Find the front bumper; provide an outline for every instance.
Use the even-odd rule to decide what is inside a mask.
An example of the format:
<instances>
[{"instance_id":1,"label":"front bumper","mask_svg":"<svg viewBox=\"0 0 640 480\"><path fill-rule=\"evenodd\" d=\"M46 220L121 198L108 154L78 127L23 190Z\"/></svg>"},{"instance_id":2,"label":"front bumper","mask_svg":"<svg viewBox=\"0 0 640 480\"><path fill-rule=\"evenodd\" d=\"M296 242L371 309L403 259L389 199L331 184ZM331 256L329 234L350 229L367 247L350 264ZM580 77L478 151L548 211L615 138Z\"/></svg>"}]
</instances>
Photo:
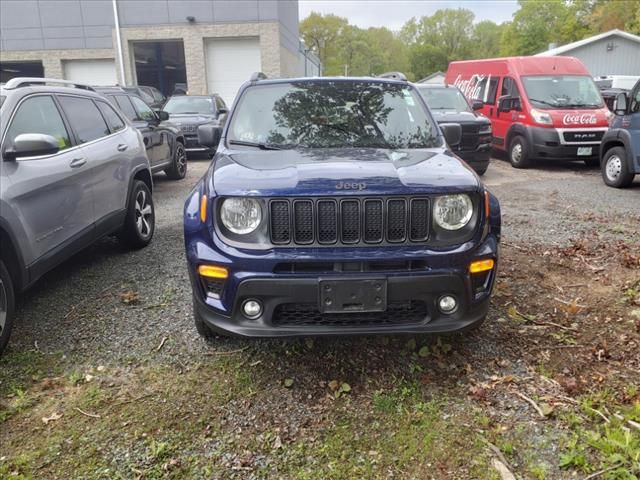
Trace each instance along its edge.
<instances>
[{"instance_id":1,"label":"front bumper","mask_svg":"<svg viewBox=\"0 0 640 480\"><path fill-rule=\"evenodd\" d=\"M215 148L211 149L212 148L205 147L199 144L197 135L193 136L194 135L185 135L185 151L192 153L205 153L213 155L216 150Z\"/></svg>"},{"instance_id":2,"label":"front bumper","mask_svg":"<svg viewBox=\"0 0 640 480\"><path fill-rule=\"evenodd\" d=\"M481 144L477 149L471 150L463 150L455 151L455 154L466 162L476 171L482 171L486 170L490 162L491 146L490 144Z\"/></svg>"},{"instance_id":3,"label":"front bumper","mask_svg":"<svg viewBox=\"0 0 640 480\"><path fill-rule=\"evenodd\" d=\"M530 148L530 157L536 159L567 160L585 160L598 159L600 151L600 142L586 142L582 144L573 143L569 144L563 142L558 131L554 128L528 127L527 132ZM591 148L591 153L587 155L578 155L579 148Z\"/></svg>"},{"instance_id":4,"label":"front bumper","mask_svg":"<svg viewBox=\"0 0 640 480\"><path fill-rule=\"evenodd\" d=\"M214 331L238 336L261 337L340 335L445 333L465 330L480 324L487 314L490 296L496 276L496 267L484 277L480 291L468 271L468 264L475 259L494 258L497 266L498 248L497 237L490 233L481 245L469 251L437 255L432 259L426 254L409 257L405 254L402 259L414 258L428 264L424 268L408 271L297 274L289 273L273 273L274 257L254 261L263 267L262 271L247 271L245 259L224 259L201 245L186 246L194 298L194 313ZM319 311L321 280L367 280L372 278L385 280L387 284L387 314L358 312L323 315ZM199 264L225 265L231 271L219 298L208 296L196 271ZM263 306L263 313L257 319L248 319L241 312L242 303L250 299L259 300ZM392 306L421 305L420 315L404 319L390 313ZM438 300L443 295L452 295L458 300L458 308L452 314L442 314L438 308ZM302 321L289 311L284 320L281 314L284 308L298 308L307 313L314 309L313 321ZM302 252L289 258L296 258L303 263L306 256ZM354 257L344 253L344 261L353 261ZM366 258L365 249L360 249L361 260ZM334 251L334 260L338 260L338 253Z\"/></svg>"}]
</instances>

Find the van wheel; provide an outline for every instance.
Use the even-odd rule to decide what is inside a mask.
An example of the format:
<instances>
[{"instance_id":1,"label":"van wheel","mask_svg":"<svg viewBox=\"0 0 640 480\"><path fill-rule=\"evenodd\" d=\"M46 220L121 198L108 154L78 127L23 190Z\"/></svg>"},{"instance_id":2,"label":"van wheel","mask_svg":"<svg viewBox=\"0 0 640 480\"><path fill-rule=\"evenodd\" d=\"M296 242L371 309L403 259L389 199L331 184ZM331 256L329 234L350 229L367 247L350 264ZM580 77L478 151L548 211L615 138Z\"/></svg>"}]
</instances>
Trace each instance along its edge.
<instances>
[{"instance_id":1,"label":"van wheel","mask_svg":"<svg viewBox=\"0 0 640 480\"><path fill-rule=\"evenodd\" d=\"M529 146L523 135L516 135L511 142L509 146L509 161L511 162L511 166L515 168L527 168L531 166L531 160L529 157Z\"/></svg>"},{"instance_id":2,"label":"van wheel","mask_svg":"<svg viewBox=\"0 0 640 480\"><path fill-rule=\"evenodd\" d=\"M129 205L123 228L118 234L118 238L122 244L131 249L139 249L145 247L151 242L155 229L155 210L152 196L150 191L146 184L139 180L135 180L129 199L128 205Z\"/></svg>"},{"instance_id":3,"label":"van wheel","mask_svg":"<svg viewBox=\"0 0 640 480\"><path fill-rule=\"evenodd\" d=\"M12 280L2 260L0 260L0 355L8 343L13 324L14 311L15 307L15 298Z\"/></svg>"},{"instance_id":4,"label":"van wheel","mask_svg":"<svg viewBox=\"0 0 640 480\"><path fill-rule=\"evenodd\" d=\"M164 171L167 177L173 180L179 180L185 178L187 171L187 158L185 149L182 143L176 142L175 149L171 166Z\"/></svg>"},{"instance_id":5,"label":"van wheel","mask_svg":"<svg viewBox=\"0 0 640 480\"><path fill-rule=\"evenodd\" d=\"M529 157L529 148L526 139L520 135L516 135L511 141L509 149L509 161L514 168L527 168L531 165L531 161Z\"/></svg>"},{"instance_id":6,"label":"van wheel","mask_svg":"<svg viewBox=\"0 0 640 480\"><path fill-rule=\"evenodd\" d=\"M617 188L625 188L630 186L633 181L634 175L629 168L628 158L624 147L614 147L606 151L601 164L601 170L604 181L606 185Z\"/></svg>"}]
</instances>

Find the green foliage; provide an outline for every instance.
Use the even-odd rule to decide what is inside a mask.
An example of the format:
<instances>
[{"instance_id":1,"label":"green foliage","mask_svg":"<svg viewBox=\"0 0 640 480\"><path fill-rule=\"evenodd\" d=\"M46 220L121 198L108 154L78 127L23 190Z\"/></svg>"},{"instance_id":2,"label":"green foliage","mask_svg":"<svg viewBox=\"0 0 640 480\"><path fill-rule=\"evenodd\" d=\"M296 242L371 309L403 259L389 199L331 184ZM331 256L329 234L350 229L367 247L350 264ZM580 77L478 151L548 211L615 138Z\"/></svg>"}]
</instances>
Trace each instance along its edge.
<instances>
[{"instance_id":1,"label":"green foliage","mask_svg":"<svg viewBox=\"0 0 640 480\"><path fill-rule=\"evenodd\" d=\"M562 45L616 28L640 35L640 3L636 0L519 0L519 8L512 21L499 24L486 20L475 23L474 13L466 9L440 9L432 15L409 19L399 32L393 32L385 27L362 29L349 23L348 19L334 15L324 15L314 12L301 22L300 30L306 44L322 61L325 75L375 75L388 71L403 71L411 80L418 80L438 71L446 71L449 61L515 55L531 55L546 50L550 43Z\"/></svg>"}]
</instances>

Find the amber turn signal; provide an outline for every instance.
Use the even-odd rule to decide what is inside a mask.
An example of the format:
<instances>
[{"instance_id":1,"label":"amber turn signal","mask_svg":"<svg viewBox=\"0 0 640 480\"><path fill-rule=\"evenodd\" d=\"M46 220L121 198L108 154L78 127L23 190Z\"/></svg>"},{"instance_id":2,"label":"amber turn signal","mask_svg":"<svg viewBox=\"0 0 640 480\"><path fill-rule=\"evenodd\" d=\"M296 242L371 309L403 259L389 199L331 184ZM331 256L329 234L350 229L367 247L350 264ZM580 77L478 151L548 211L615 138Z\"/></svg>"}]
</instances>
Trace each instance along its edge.
<instances>
[{"instance_id":1,"label":"amber turn signal","mask_svg":"<svg viewBox=\"0 0 640 480\"><path fill-rule=\"evenodd\" d=\"M228 271L226 268L217 266L209 265L200 265L198 268L198 272L200 276L208 278L224 279L228 278Z\"/></svg>"},{"instance_id":2,"label":"amber turn signal","mask_svg":"<svg viewBox=\"0 0 640 480\"><path fill-rule=\"evenodd\" d=\"M202 223L205 223L207 219L207 197L206 195L202 195L201 199L200 208L200 219Z\"/></svg>"},{"instance_id":3,"label":"amber turn signal","mask_svg":"<svg viewBox=\"0 0 640 480\"><path fill-rule=\"evenodd\" d=\"M493 259L486 259L482 260L478 260L471 263L469 267L469 272L473 274L475 273L479 273L491 270L494 268L495 262Z\"/></svg>"}]
</instances>

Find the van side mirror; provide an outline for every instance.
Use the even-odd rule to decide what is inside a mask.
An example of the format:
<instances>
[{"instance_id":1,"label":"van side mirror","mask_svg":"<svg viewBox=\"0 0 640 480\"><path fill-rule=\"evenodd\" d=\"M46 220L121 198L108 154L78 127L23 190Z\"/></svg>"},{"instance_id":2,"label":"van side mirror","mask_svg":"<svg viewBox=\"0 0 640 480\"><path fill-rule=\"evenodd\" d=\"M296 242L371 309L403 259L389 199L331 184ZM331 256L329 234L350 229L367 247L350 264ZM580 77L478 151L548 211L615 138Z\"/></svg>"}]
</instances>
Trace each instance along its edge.
<instances>
[{"instance_id":1,"label":"van side mirror","mask_svg":"<svg viewBox=\"0 0 640 480\"><path fill-rule=\"evenodd\" d=\"M169 120L169 113L165 111L161 110L156 110L155 112L157 115L160 121L164 121Z\"/></svg>"},{"instance_id":2,"label":"van side mirror","mask_svg":"<svg viewBox=\"0 0 640 480\"><path fill-rule=\"evenodd\" d=\"M627 111L627 97L625 93L621 92L615 98L613 106L613 110L616 115L625 115Z\"/></svg>"},{"instance_id":3,"label":"van side mirror","mask_svg":"<svg viewBox=\"0 0 640 480\"><path fill-rule=\"evenodd\" d=\"M503 113L510 112L512 109L512 98L509 96L503 96L499 98L498 103L498 111L501 112L505 112Z\"/></svg>"},{"instance_id":4,"label":"van side mirror","mask_svg":"<svg viewBox=\"0 0 640 480\"><path fill-rule=\"evenodd\" d=\"M228 109L226 108L220 108L219 110L218 108L217 114L220 115L226 114L228 113Z\"/></svg>"},{"instance_id":5,"label":"van side mirror","mask_svg":"<svg viewBox=\"0 0 640 480\"><path fill-rule=\"evenodd\" d=\"M472 105L472 109L475 111L481 110L484 106L484 102L483 102L479 100L473 100Z\"/></svg>"},{"instance_id":6,"label":"van side mirror","mask_svg":"<svg viewBox=\"0 0 640 480\"><path fill-rule=\"evenodd\" d=\"M219 126L211 124L206 124L198 126L198 140L199 144L210 148L217 147L220 141L222 133L222 128Z\"/></svg>"},{"instance_id":7,"label":"van side mirror","mask_svg":"<svg viewBox=\"0 0 640 480\"><path fill-rule=\"evenodd\" d=\"M60 148L57 140L52 136L44 134L30 133L19 135L15 138L11 147L3 152L3 156L6 161L13 161L19 158L57 154Z\"/></svg>"},{"instance_id":8,"label":"van side mirror","mask_svg":"<svg viewBox=\"0 0 640 480\"><path fill-rule=\"evenodd\" d=\"M461 141L462 136L462 132L461 125L456 123L443 123L439 125L447 142L447 144L451 147L458 145Z\"/></svg>"}]
</instances>

